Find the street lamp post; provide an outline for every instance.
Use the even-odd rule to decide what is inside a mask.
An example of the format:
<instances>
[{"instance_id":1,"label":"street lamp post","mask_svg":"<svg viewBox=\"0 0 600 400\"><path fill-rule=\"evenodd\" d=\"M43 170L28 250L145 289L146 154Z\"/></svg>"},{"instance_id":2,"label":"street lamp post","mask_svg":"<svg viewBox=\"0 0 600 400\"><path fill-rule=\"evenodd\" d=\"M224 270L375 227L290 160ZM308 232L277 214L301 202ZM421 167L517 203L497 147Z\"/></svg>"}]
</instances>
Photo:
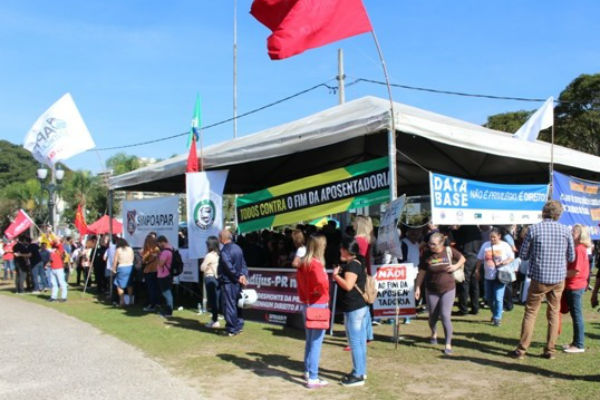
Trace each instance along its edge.
<instances>
[{"instance_id":1,"label":"street lamp post","mask_svg":"<svg viewBox=\"0 0 600 400\"><path fill-rule=\"evenodd\" d=\"M49 225L54 229L54 218L55 194L58 190L60 186L60 182L64 176L64 170L60 169L56 169L52 165L51 172L50 183L43 183L48 174L48 169L43 167L39 168L37 171L37 176L40 181L43 190L47 191L49 195L48 205L49 213Z\"/></svg>"}]
</instances>

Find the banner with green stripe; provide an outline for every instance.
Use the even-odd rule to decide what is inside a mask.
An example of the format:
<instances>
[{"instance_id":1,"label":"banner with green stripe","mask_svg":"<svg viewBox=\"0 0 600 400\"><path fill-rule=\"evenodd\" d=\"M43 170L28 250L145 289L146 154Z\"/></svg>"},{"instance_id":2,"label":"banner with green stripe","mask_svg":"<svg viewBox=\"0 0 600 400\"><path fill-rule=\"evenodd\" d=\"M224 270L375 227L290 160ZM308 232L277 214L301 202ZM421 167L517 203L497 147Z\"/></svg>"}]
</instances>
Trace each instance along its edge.
<instances>
[{"instance_id":1,"label":"banner with green stripe","mask_svg":"<svg viewBox=\"0 0 600 400\"><path fill-rule=\"evenodd\" d=\"M278 226L291 224L353 209L383 203L389 200L389 190L388 157L383 157L296 180L238 197L236 204L237 208L238 224L240 233Z\"/></svg>"}]
</instances>

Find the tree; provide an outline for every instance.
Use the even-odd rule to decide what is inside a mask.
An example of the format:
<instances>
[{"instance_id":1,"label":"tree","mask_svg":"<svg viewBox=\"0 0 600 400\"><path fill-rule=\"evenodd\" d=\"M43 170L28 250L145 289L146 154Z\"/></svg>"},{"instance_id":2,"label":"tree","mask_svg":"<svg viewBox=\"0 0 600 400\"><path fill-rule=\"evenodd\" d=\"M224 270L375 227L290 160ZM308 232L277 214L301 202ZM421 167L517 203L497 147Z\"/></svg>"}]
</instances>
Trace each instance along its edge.
<instances>
[{"instance_id":1,"label":"tree","mask_svg":"<svg viewBox=\"0 0 600 400\"><path fill-rule=\"evenodd\" d=\"M119 175L139 168L144 165L137 156L133 155L127 155L126 153L120 152L107 159L106 164L107 167L112 170L112 175Z\"/></svg>"},{"instance_id":2,"label":"tree","mask_svg":"<svg viewBox=\"0 0 600 400\"><path fill-rule=\"evenodd\" d=\"M12 214L17 210L21 208L25 210L30 216L38 222L44 221L48 215L48 211L44 204L40 182L36 179L29 179L24 182L15 182L5 187L0 194L3 200L3 207L6 216Z\"/></svg>"},{"instance_id":3,"label":"tree","mask_svg":"<svg viewBox=\"0 0 600 400\"><path fill-rule=\"evenodd\" d=\"M488 117L487 122L483 125L488 128L505 132L514 133L524 124L534 111L527 111L521 110L521 111L502 113L493 115Z\"/></svg>"},{"instance_id":4,"label":"tree","mask_svg":"<svg viewBox=\"0 0 600 400\"><path fill-rule=\"evenodd\" d=\"M89 171L75 171L65 179L61 193L63 200L67 203L63 215L67 221L73 221L77 207L80 204L87 209L88 212L95 217L99 213L103 213L105 208L105 204L101 206L102 211L96 208L97 204L95 198L106 188L101 188L100 178L97 176L92 176Z\"/></svg>"},{"instance_id":5,"label":"tree","mask_svg":"<svg viewBox=\"0 0 600 400\"><path fill-rule=\"evenodd\" d=\"M559 97L559 103L555 110L556 125L555 136L556 143L578 150L596 155L600 154L600 74L589 75L582 74L570 83L561 93Z\"/></svg>"},{"instance_id":6,"label":"tree","mask_svg":"<svg viewBox=\"0 0 600 400\"><path fill-rule=\"evenodd\" d=\"M36 178L36 169L38 168L39 164L33 157L29 151L25 150L22 146L13 144L5 140L0 140L0 154L3 154L0 158L0 189L14 182L21 182L29 178Z\"/></svg>"}]
</instances>

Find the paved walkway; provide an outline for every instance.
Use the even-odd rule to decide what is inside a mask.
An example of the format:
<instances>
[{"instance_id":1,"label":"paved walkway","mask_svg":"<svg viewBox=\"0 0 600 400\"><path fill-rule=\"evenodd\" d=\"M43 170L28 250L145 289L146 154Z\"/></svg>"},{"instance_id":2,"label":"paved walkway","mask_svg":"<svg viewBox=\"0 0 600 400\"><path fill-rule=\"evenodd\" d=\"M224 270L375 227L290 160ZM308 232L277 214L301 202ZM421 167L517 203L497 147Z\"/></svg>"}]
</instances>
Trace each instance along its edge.
<instances>
[{"instance_id":1,"label":"paved walkway","mask_svg":"<svg viewBox=\"0 0 600 400\"><path fill-rule=\"evenodd\" d=\"M0 398L5 399L146 399L199 399L199 393L180 379L173 376L159 364L147 357L138 349L102 332L88 324L49 308L10 296L0 295Z\"/></svg>"}]
</instances>

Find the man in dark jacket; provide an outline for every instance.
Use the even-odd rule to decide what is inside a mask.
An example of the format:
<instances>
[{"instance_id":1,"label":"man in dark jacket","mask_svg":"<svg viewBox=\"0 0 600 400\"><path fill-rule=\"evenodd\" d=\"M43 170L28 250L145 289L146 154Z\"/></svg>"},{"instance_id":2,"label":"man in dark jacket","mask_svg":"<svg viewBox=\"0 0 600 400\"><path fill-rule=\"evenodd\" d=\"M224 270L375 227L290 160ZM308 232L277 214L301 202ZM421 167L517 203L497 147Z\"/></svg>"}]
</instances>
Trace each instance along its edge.
<instances>
[{"instance_id":1,"label":"man in dark jacket","mask_svg":"<svg viewBox=\"0 0 600 400\"><path fill-rule=\"evenodd\" d=\"M242 319L241 310L238 306L238 299L240 298L242 287L246 285L248 273L247 267L242 250L238 245L232 242L232 235L229 230L225 229L219 233L219 239L223 246L219 257L218 272L221 290L222 308L226 322L226 331L229 336L234 336L240 333L243 328L244 320Z\"/></svg>"}]
</instances>

